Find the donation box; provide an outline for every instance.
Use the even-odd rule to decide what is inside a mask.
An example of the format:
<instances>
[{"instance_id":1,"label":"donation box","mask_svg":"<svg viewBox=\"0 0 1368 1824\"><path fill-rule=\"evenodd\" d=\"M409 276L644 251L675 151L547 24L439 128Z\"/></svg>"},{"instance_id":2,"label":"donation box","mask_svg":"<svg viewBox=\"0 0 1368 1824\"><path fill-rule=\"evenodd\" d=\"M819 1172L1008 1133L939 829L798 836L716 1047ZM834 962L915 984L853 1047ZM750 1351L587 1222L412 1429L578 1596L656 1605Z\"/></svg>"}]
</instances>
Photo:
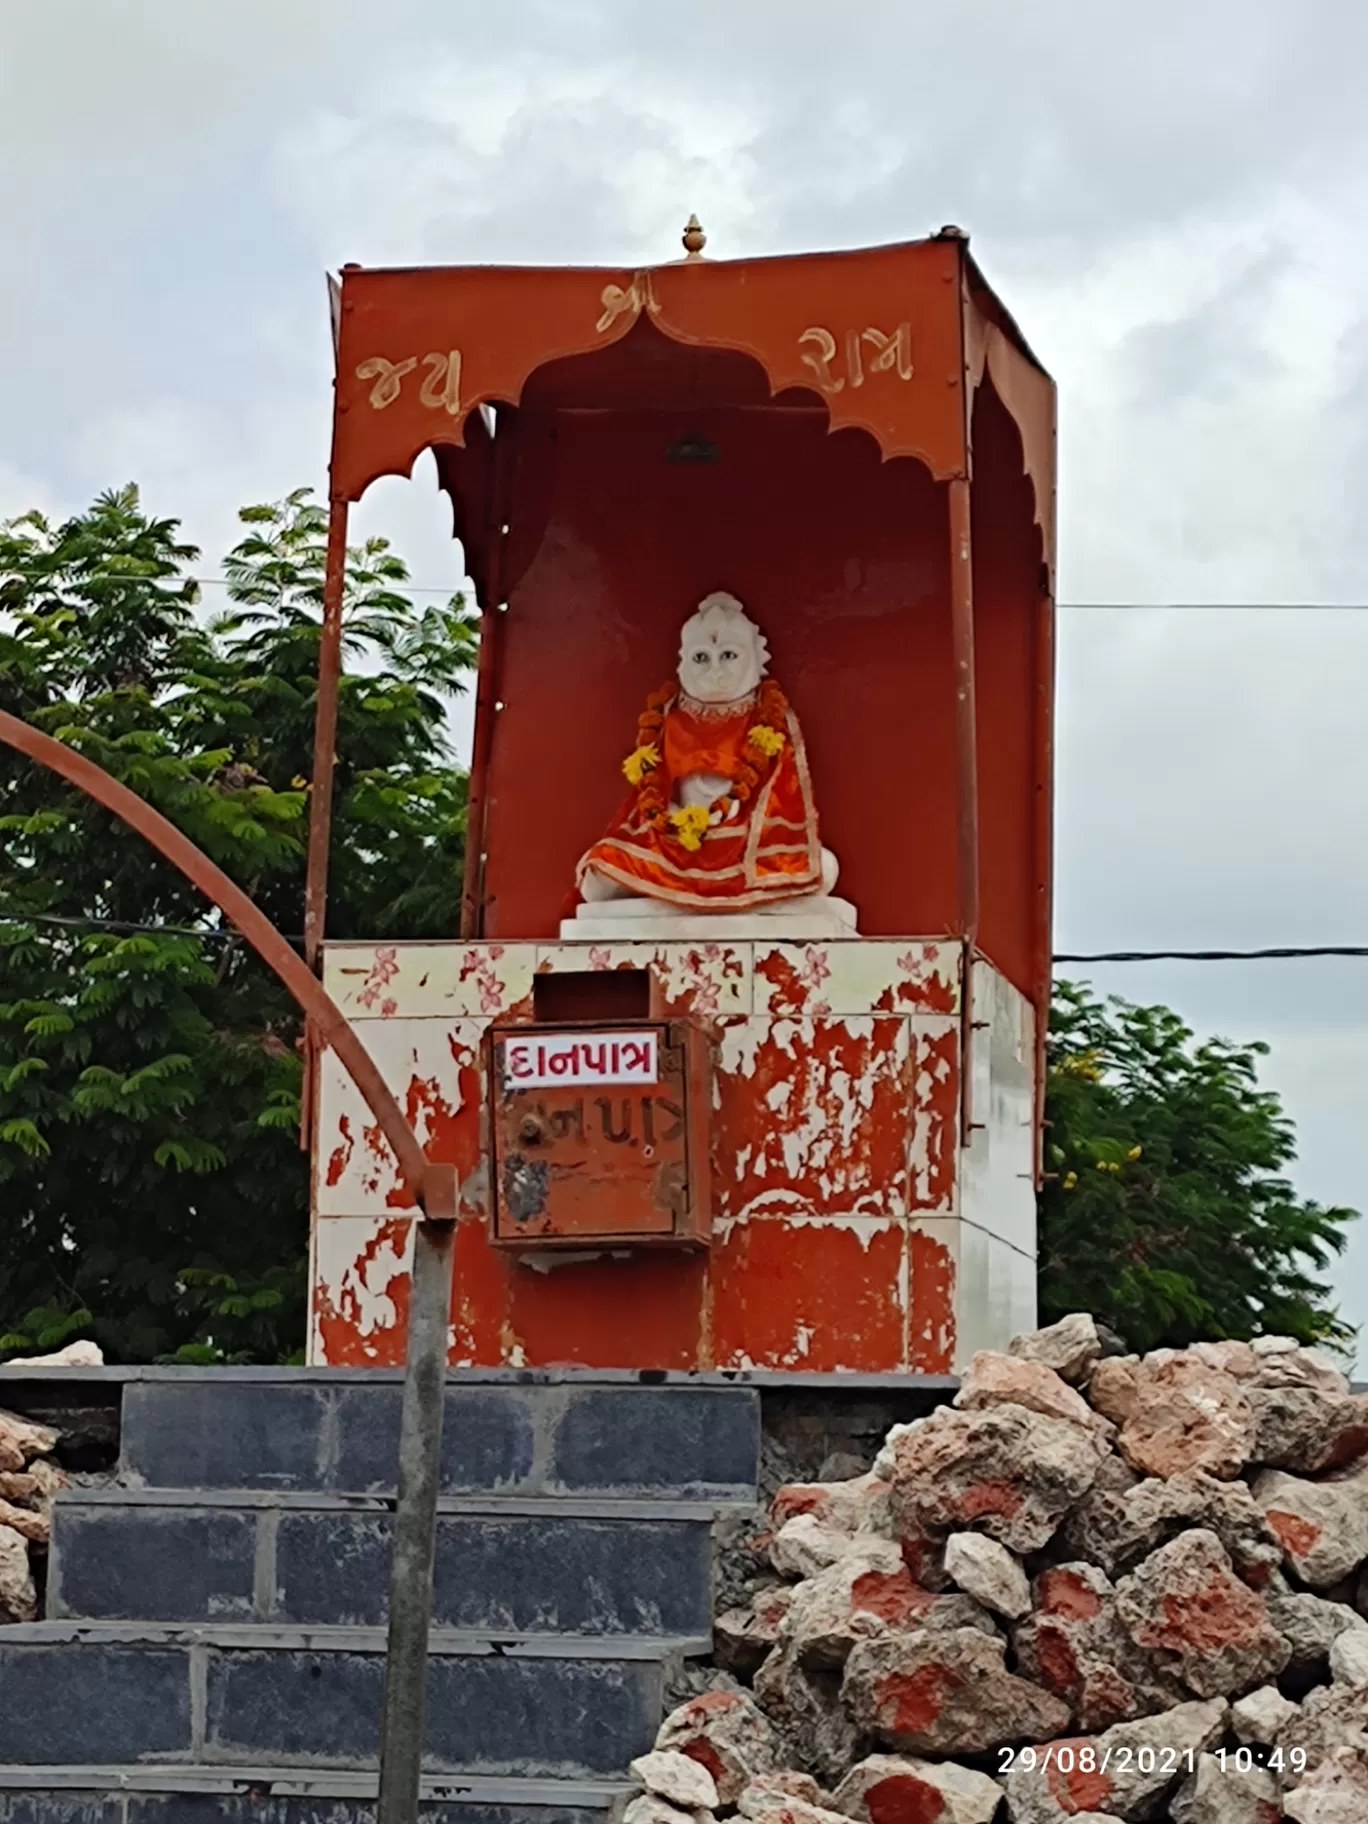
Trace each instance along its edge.
<instances>
[{"instance_id":1,"label":"donation box","mask_svg":"<svg viewBox=\"0 0 1368 1824\"><path fill-rule=\"evenodd\" d=\"M708 1235L707 1055L704 1034L683 1020L632 1025L494 1026L489 1035L487 1074L491 1097L495 1242L515 1246L571 1246L619 1238L627 1243L704 1244Z\"/></svg>"}]
</instances>

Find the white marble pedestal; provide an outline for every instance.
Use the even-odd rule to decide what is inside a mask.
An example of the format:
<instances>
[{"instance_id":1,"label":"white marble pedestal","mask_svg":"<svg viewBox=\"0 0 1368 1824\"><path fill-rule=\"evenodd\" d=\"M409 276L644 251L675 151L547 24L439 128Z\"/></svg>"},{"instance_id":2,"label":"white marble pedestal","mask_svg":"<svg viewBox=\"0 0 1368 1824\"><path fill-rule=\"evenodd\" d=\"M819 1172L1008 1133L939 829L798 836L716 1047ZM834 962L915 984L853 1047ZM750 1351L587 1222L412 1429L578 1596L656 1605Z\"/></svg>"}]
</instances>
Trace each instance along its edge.
<instances>
[{"instance_id":1,"label":"white marble pedestal","mask_svg":"<svg viewBox=\"0 0 1368 1824\"><path fill-rule=\"evenodd\" d=\"M771 906L732 913L680 909L643 896L582 903L575 916L560 922L560 940L616 941L679 940L803 941L857 937L857 910L851 902L841 898L816 894L779 901Z\"/></svg>"}]
</instances>

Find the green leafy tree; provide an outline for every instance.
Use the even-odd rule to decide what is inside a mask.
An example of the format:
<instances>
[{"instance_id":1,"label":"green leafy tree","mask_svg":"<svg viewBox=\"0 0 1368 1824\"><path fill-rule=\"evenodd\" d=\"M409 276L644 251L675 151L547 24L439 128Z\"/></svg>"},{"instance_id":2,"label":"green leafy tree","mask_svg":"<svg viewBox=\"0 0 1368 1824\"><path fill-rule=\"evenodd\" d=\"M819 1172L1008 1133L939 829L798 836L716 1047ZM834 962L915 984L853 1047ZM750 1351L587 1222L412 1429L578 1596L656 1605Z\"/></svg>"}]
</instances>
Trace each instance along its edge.
<instances>
[{"instance_id":1,"label":"green leafy tree","mask_svg":"<svg viewBox=\"0 0 1368 1824\"><path fill-rule=\"evenodd\" d=\"M1097 999L1084 986L1057 984L1048 1043L1046 1182L1040 1200L1040 1300L1043 1323L1075 1310L1091 1310L1139 1350L1270 1332L1307 1341L1346 1341L1352 1333L1336 1314L1321 1274L1344 1247L1353 1210L1325 1207L1298 1197L1283 1173L1295 1156L1295 1135L1276 1095L1258 1086L1257 1066L1268 1047L1213 1039L1200 1043L1172 1010Z\"/></svg>"},{"instance_id":2,"label":"green leafy tree","mask_svg":"<svg viewBox=\"0 0 1368 1824\"><path fill-rule=\"evenodd\" d=\"M114 1359L285 1359L303 1345L308 1170L298 1144L300 1064L295 1006L190 884L126 827L54 775L0 748L0 1290L0 1353L41 1349L92 1333ZM88 754L180 826L290 934L301 926L326 517L306 491L243 512L244 536L228 561L227 611L206 622L189 571L199 553L179 539L176 521L150 519L132 487L102 495L88 511L56 526L34 513L0 528L0 705ZM408 598L406 566L381 539L348 552L329 932L344 937L448 935L457 925L466 782L446 747L446 704L475 661L475 630L459 599L418 610Z\"/></svg>"}]
</instances>

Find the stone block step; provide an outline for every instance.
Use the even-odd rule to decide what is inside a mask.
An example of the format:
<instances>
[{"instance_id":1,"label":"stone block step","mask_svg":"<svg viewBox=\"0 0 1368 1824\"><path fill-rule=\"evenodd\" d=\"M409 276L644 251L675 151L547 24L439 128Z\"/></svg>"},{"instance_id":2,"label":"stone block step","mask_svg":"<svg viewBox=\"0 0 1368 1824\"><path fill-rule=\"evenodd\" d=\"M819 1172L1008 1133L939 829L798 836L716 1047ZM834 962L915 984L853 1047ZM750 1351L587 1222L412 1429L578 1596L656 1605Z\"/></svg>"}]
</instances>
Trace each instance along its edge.
<instances>
[{"instance_id":1,"label":"stone block step","mask_svg":"<svg viewBox=\"0 0 1368 1824\"><path fill-rule=\"evenodd\" d=\"M374 1824L376 1774L262 1765L229 1769L199 1764L164 1764L132 1768L55 1765L0 1768L0 1824L240 1824ZM429 1776L422 1783L419 1824L605 1824L611 1808L628 1790L622 1783Z\"/></svg>"},{"instance_id":2,"label":"stone block step","mask_svg":"<svg viewBox=\"0 0 1368 1824\"><path fill-rule=\"evenodd\" d=\"M111 1490L69 1490L57 1503L48 1584L48 1617L55 1619L380 1626L386 1621L392 1517L389 1503L378 1498L236 1492ZM438 1526L433 1621L440 1628L603 1635L706 1635L711 1626L711 1529L715 1508L704 1503L481 1497L445 1500Z\"/></svg>"},{"instance_id":3,"label":"stone block step","mask_svg":"<svg viewBox=\"0 0 1368 1824\"><path fill-rule=\"evenodd\" d=\"M376 1766L386 1643L381 1629L45 1622L0 1630L0 1767L53 1763L105 1766L174 1758L205 1765L270 1764L365 1770ZM679 1658L707 1652L709 1640L442 1632L433 1632L428 1684L427 1764L430 1771L550 1779L620 1779L630 1760L650 1746L660 1719L665 1670Z\"/></svg>"},{"instance_id":4,"label":"stone block step","mask_svg":"<svg viewBox=\"0 0 1368 1824\"><path fill-rule=\"evenodd\" d=\"M455 1379L447 1385L441 1488L448 1493L600 1494L728 1500L752 1498L759 1460L759 1393L748 1387L567 1381L488 1381L464 1384ZM124 1481L156 1487L393 1492L401 1389L398 1379L334 1374L322 1379L300 1371L216 1371L136 1381L124 1390L121 1469Z\"/></svg>"}]
</instances>

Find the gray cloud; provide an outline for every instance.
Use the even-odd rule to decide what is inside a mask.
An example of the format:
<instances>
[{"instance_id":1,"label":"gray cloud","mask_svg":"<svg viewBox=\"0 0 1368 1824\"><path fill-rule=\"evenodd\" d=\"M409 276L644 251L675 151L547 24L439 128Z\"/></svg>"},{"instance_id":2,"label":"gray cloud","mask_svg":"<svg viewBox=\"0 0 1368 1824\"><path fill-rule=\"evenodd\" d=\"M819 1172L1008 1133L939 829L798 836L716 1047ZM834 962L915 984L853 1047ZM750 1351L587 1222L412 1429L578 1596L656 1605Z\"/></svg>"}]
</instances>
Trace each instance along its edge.
<instances>
[{"instance_id":1,"label":"gray cloud","mask_svg":"<svg viewBox=\"0 0 1368 1824\"><path fill-rule=\"evenodd\" d=\"M181 512L214 561L231 538L236 505L324 475L330 368L321 271L342 261L643 260L672 256L684 216L699 211L718 256L895 240L958 220L1061 385L1062 594L1090 600L1368 600L1368 247L1357 230L1368 205L1368 118L1361 101L1368 14L1336 0L1165 0L1130 10L1069 0L876 1L844 12L821 0L705 0L672 9L619 0L288 0L189 8L172 0L10 0L0 56L0 182L9 278L0 296L7 401L0 438L0 510L77 507L96 487L138 476L158 512ZM1368 616L1074 615L1063 623L1060 684L1059 941L1068 949L1364 940L1368 919L1362 695ZM1098 971L1105 986L1178 1004L1200 1028L1274 1041L1268 1072L1301 1123L1301 1182L1322 1199L1368 1204L1368 1176L1355 1138L1368 1085L1368 963ZM398 535L422 582L455 582L459 563L430 473L375 488L357 523Z\"/></svg>"}]
</instances>

